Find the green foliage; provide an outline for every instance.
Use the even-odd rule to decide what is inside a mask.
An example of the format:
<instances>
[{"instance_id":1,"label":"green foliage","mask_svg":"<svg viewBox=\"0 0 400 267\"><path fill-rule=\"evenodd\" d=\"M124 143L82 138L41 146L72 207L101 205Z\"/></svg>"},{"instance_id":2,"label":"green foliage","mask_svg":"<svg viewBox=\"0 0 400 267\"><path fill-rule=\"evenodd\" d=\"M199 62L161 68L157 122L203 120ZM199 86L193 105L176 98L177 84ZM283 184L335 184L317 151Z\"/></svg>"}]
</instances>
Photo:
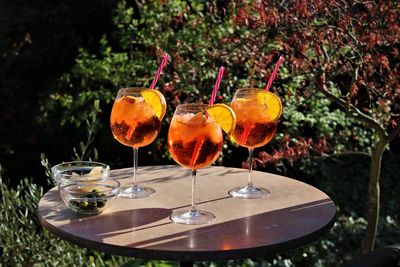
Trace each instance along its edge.
<instances>
[{"instance_id":1,"label":"green foliage","mask_svg":"<svg viewBox=\"0 0 400 267\"><path fill-rule=\"evenodd\" d=\"M140 267L147 267L152 266L156 267L175 266L163 261L156 261L148 262L143 260L137 259L133 261L129 258L109 255L80 247L56 237L41 226L38 219L38 203L43 194L43 188L34 184L28 179L23 179L16 188L10 188L4 183L4 179L0 174L0 249L0 266L90 266L121 266L129 261L131 263L125 266Z\"/></svg>"},{"instance_id":2,"label":"green foliage","mask_svg":"<svg viewBox=\"0 0 400 267\"><path fill-rule=\"evenodd\" d=\"M332 150L336 153L346 151L367 151L371 144L370 136L372 131L363 129L360 122L348 116L339 108L334 106L322 93L316 92L313 96L286 97L284 101L284 111L282 115L282 124L286 127L284 131L277 134L277 141L286 134L293 137L303 137L320 138L324 137L329 141ZM287 85L285 91L290 92L294 88Z\"/></svg>"},{"instance_id":3,"label":"green foliage","mask_svg":"<svg viewBox=\"0 0 400 267\"><path fill-rule=\"evenodd\" d=\"M1 231L0 246L2 249L2 256L0 260L0 266L86 266L90 265L95 266L118 266L122 261L117 257L105 256L99 253L94 253L71 244L67 242L55 237L40 226L37 215L38 209L38 203L43 193L43 188L37 186L27 179L25 179L14 189L9 189L0 176L0 190L1 194L0 211L0 233Z\"/></svg>"},{"instance_id":4,"label":"green foliage","mask_svg":"<svg viewBox=\"0 0 400 267\"><path fill-rule=\"evenodd\" d=\"M100 101L102 109L106 111L99 119L99 128L98 142L112 154L121 154L120 150L110 147L109 112L118 88L130 86L149 86L163 52L168 52L172 57L157 85L166 97L168 107L161 132L157 140L145 149L148 158L164 163L171 160L165 145L169 121L177 104L184 102L207 102L211 93L219 66L225 66L227 70L220 86L218 102L229 103L236 88L245 86L264 87L274 64L271 54L282 48L282 43L271 43L266 39L260 40L260 46L256 47L233 40L249 38L255 33L266 30L248 28L234 23L234 13L228 3L224 8L224 13L216 7L216 3L204 1L166 1L138 1L130 2L122 0L117 2L113 11L112 22L114 26L112 37L104 35L99 44L98 53L91 53L85 49L80 49L72 70L61 77L55 91L48 97L42 99L42 122L57 121L62 128L71 125L78 127L89 118L90 111L87 107L96 99ZM357 150L365 150L370 144L370 132L362 129L359 122L346 116L344 112L320 94L304 94L298 91L313 77L302 75L292 77L290 67L284 64L280 68L280 77L271 88L283 98L284 110L277 137L271 144L277 146L286 133L295 139L300 136L314 138L327 137L330 148L335 152ZM243 159L237 148L233 143L227 142L224 152L216 164L240 164ZM122 162L130 163L130 159L120 158L116 166L121 166ZM72 136L77 135L73 129Z\"/></svg>"},{"instance_id":5,"label":"green foliage","mask_svg":"<svg viewBox=\"0 0 400 267\"><path fill-rule=\"evenodd\" d=\"M97 114L101 111L99 107L99 100L96 99L94 102L93 107L90 111L91 111L89 115L89 119L86 120L87 138L85 141L86 142L82 141L79 143L80 154L75 147L73 148L74 154L74 160L79 161L85 160L86 158L91 161L96 161L98 158L98 153L97 148L93 147L91 153L90 153L89 148L92 143L93 143L98 126L99 122L98 121ZM93 158L89 156L93 153Z\"/></svg>"}]
</instances>

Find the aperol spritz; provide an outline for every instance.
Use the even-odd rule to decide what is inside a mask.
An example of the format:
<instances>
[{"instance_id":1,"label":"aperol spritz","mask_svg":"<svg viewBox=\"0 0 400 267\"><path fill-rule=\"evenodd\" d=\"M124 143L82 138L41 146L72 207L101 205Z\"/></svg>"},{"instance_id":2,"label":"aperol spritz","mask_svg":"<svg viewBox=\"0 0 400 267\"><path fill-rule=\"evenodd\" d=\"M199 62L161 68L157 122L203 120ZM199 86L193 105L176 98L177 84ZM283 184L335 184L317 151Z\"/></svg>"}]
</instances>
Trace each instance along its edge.
<instances>
[{"instance_id":1,"label":"aperol spritz","mask_svg":"<svg viewBox=\"0 0 400 267\"><path fill-rule=\"evenodd\" d=\"M217 159L220 154L222 149L223 139L222 131L218 121L214 116L219 116L223 115L234 116L233 112L228 106L220 104L214 106L210 106L203 104L182 104L177 107L171 122L168 135L168 148L173 159L179 164L192 170L192 205L190 210L177 211L172 214L171 218L174 222L184 224L203 224L212 220L216 217L211 213L207 211L197 210L195 200L195 187L196 171L200 168L205 167L211 164ZM226 110L221 112L222 109Z\"/></svg>"},{"instance_id":2,"label":"aperol spritz","mask_svg":"<svg viewBox=\"0 0 400 267\"><path fill-rule=\"evenodd\" d=\"M272 93L262 89L246 88L237 90L231 103L231 107L235 112L237 120L236 126L232 134L233 140L241 146L247 147L249 151L248 166L249 166L248 183L246 186L232 189L229 193L234 197L245 198L260 198L268 196L270 193L267 189L253 186L252 180L253 152L255 148L263 146L270 142L274 137L276 133L279 118L282 112L282 106L279 97Z\"/></svg>"},{"instance_id":3,"label":"aperol spritz","mask_svg":"<svg viewBox=\"0 0 400 267\"><path fill-rule=\"evenodd\" d=\"M136 180L138 153L138 148L145 146L153 142L160 132L161 125L161 121L165 113L166 107L165 97L158 91L154 89L138 88L130 87L132 88L124 88L119 90L112 109L110 121L111 129L114 137L122 144L133 148L133 160L134 172L133 185L127 188L121 190L120 196L130 198L140 198L149 196L155 192L153 188L139 186Z\"/></svg>"}]
</instances>

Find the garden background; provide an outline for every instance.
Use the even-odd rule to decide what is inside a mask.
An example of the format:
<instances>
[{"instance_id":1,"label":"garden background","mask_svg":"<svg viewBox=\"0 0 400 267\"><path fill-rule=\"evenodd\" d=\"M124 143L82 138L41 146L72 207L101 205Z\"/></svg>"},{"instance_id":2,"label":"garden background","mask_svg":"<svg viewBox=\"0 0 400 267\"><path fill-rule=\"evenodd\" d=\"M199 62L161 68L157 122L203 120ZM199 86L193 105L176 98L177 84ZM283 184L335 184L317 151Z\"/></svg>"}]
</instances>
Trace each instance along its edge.
<instances>
[{"instance_id":1,"label":"garden background","mask_svg":"<svg viewBox=\"0 0 400 267\"><path fill-rule=\"evenodd\" d=\"M229 103L236 88L245 86L264 87L280 54L285 58L271 90L281 97L284 108L277 135L272 143L255 151L257 169L284 175L306 182L326 192L337 204L338 217L333 229L320 240L287 253L240 261L206 263L198 262L197 266L335 266L362 253L362 244L376 203L381 207L375 247L399 243L399 201L400 141L398 137L400 113L399 57L400 41L400 5L398 1L213 1L100 0L96 1L61 0L57 1L41 0L30 2L19 0L1 0L0 5L0 189L0 266L164 266L175 266L173 262L137 260L108 255L75 246L55 237L39 225L36 206L40 198L52 185L49 175L49 167L60 162L81 159L105 162L116 168L131 167L131 151L113 139L109 126L109 114L118 88L130 86L149 86L163 54L169 52L171 59L157 85L166 98L168 106L160 135L154 143L140 150L139 166L157 164L174 164L165 146L168 126L174 110L180 102L208 102L219 66L225 66L226 70L216 102ZM246 151L226 138L223 152L215 165L242 167ZM380 204L372 189L377 183L369 170L380 161L379 150L383 153L380 169Z\"/></svg>"}]
</instances>

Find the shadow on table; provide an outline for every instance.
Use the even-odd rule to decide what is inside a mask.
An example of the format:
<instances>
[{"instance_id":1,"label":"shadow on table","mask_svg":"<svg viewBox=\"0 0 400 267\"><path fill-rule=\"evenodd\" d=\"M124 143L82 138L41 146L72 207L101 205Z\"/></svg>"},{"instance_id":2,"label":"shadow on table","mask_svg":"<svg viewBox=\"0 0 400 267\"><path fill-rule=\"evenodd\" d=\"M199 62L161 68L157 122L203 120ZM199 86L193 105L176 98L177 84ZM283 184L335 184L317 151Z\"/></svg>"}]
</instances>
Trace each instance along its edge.
<instances>
[{"instance_id":1,"label":"shadow on table","mask_svg":"<svg viewBox=\"0 0 400 267\"><path fill-rule=\"evenodd\" d=\"M232 196L228 195L223 197L211 199L197 202L196 205L199 205L212 202L216 202L222 200L229 199L227 198L232 198ZM187 205L178 206L171 209L172 210L176 210L184 208L190 209L191 205L192 204L185 204Z\"/></svg>"},{"instance_id":2,"label":"shadow on table","mask_svg":"<svg viewBox=\"0 0 400 267\"><path fill-rule=\"evenodd\" d=\"M73 217L69 214L70 210L68 209L63 210L63 212L69 213L62 217L69 217L69 223L61 226L60 225L59 229L66 232L70 232L75 228L79 228L81 233L80 237L91 237L96 236L100 239L116 236L134 231L138 231L140 227L154 223L170 216L172 212L168 209L160 208L142 208L140 209L136 209L120 211L94 216L84 216L76 215Z\"/></svg>"},{"instance_id":3,"label":"shadow on table","mask_svg":"<svg viewBox=\"0 0 400 267\"><path fill-rule=\"evenodd\" d=\"M170 216L172 212L170 209L158 208L135 209L101 214L99 215L89 215L79 214L64 205L59 195L58 191L50 191L44 195L42 200L50 203L46 209L50 209L52 211L43 217L47 220L52 220L56 222L68 221L73 227L74 223L78 223L87 222L89 225L93 219L97 219L101 217L102 224L96 226L98 230L102 230L102 225L112 231L117 231L123 229L130 229L155 222ZM115 229L110 229L109 225L116 225Z\"/></svg>"},{"instance_id":4,"label":"shadow on table","mask_svg":"<svg viewBox=\"0 0 400 267\"><path fill-rule=\"evenodd\" d=\"M178 251L183 247L190 248L191 252L203 253L199 258L207 261L207 257L214 259L226 257L222 252L231 253L228 258L242 258L242 255L230 251L244 250L248 256L256 256L266 252L267 248L273 251L291 249L316 239L333 225L335 214L334 203L329 199L317 201L297 206L263 213L218 224L207 225L203 227L194 229L189 229L175 234L165 235L160 237L129 244L130 247L143 248L150 250L174 250ZM216 247L210 247L210 244L216 244ZM194 255L190 260L196 260ZM168 256L173 257L170 253Z\"/></svg>"},{"instance_id":5,"label":"shadow on table","mask_svg":"<svg viewBox=\"0 0 400 267\"><path fill-rule=\"evenodd\" d=\"M166 165L164 166L146 166L138 168L138 176L144 176L144 173L148 175L150 171L153 177L158 177L153 179L145 178L146 182L151 182L155 183L160 182L165 182L180 179L186 176L186 172L181 172L177 174L175 172L173 178L169 175L164 175L169 171L180 167L176 165ZM111 170L110 177L118 180L123 179L132 179L133 175L133 168L124 168L126 169Z\"/></svg>"},{"instance_id":6,"label":"shadow on table","mask_svg":"<svg viewBox=\"0 0 400 267\"><path fill-rule=\"evenodd\" d=\"M84 215L80 215L74 212L70 209L66 207L62 201L60 196L57 190L54 190L47 193L42 197L41 201L45 201L47 204L47 208L43 211L50 210L43 218L47 220L62 221L74 219L78 219L82 217L86 217Z\"/></svg>"},{"instance_id":7,"label":"shadow on table","mask_svg":"<svg viewBox=\"0 0 400 267\"><path fill-rule=\"evenodd\" d=\"M173 180L178 180L184 178L191 178L191 170L185 168L178 165L167 165L165 166L151 166L139 167L138 172L139 176L141 172L146 173L151 171L151 175L158 178L146 179L146 182L156 183L169 182ZM238 169L219 167L214 166L200 169L197 174L198 177L211 175L224 176L243 172L243 175L246 176L246 170L242 169ZM112 178L120 180L121 179L132 179L133 175L133 168L126 168L124 169L112 170L110 176ZM171 170L179 170L174 173L173 177L164 174Z\"/></svg>"},{"instance_id":8,"label":"shadow on table","mask_svg":"<svg viewBox=\"0 0 400 267\"><path fill-rule=\"evenodd\" d=\"M80 234L78 235L82 238L86 237L90 240L95 236L98 241L108 238L129 233L136 232L169 224L173 223L170 221L159 223L157 222L169 217L172 213L173 210L186 207L189 208L189 204L184 206L176 207L172 209L160 208L145 208L126 210L100 214L101 215L94 216L78 214L74 212L61 203L57 191L52 191L45 195L46 201L53 201L58 202L59 208L51 207L52 211L44 217L47 220L51 220L55 222L61 222L64 224L58 227L62 232L77 232L74 228L79 229ZM231 198L231 196L227 196L209 200L197 203L200 204Z\"/></svg>"}]
</instances>

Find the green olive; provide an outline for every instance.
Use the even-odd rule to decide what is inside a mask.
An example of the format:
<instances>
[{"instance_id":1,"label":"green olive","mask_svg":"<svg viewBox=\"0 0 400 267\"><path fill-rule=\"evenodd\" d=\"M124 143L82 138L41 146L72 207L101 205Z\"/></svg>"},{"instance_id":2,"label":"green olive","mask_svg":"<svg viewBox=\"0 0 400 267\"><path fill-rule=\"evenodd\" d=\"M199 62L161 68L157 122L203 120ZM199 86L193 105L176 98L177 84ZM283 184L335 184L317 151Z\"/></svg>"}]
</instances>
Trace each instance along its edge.
<instances>
[{"instance_id":1,"label":"green olive","mask_svg":"<svg viewBox=\"0 0 400 267\"><path fill-rule=\"evenodd\" d=\"M86 200L80 201L76 200L72 200L69 202L71 206L75 207L83 211L89 211L94 214L96 214L100 213L100 209L104 207L105 207L107 200L103 199L102 198L106 196L104 193L100 193L100 191L96 189L94 189L90 192L85 194L83 197L91 200Z\"/></svg>"},{"instance_id":2,"label":"green olive","mask_svg":"<svg viewBox=\"0 0 400 267\"><path fill-rule=\"evenodd\" d=\"M86 201L82 201L79 203L79 207L82 209L86 209L84 208L88 207L89 203Z\"/></svg>"}]
</instances>

